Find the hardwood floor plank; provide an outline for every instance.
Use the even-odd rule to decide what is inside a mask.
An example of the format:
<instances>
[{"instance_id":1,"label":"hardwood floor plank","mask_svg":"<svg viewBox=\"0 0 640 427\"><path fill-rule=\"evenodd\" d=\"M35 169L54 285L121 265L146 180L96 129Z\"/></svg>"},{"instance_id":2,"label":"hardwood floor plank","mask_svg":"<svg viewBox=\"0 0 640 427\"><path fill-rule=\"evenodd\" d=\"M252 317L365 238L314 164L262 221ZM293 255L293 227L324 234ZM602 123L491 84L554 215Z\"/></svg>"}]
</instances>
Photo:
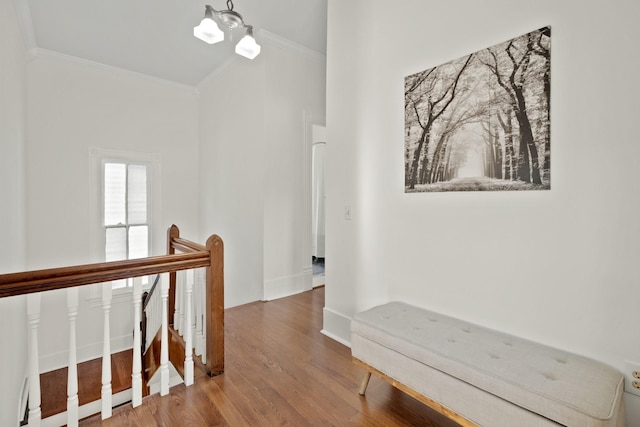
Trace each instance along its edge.
<instances>
[{"instance_id":1,"label":"hardwood floor plank","mask_svg":"<svg viewBox=\"0 0 640 427\"><path fill-rule=\"evenodd\" d=\"M196 385L200 391L208 398L210 403L216 407L223 415L225 420L232 426L252 425L250 426L267 425L266 419L258 412L248 396L241 391L233 377L228 377L226 373L213 379L204 378L203 381L198 381Z\"/></svg>"},{"instance_id":2,"label":"hardwood floor plank","mask_svg":"<svg viewBox=\"0 0 640 427\"><path fill-rule=\"evenodd\" d=\"M248 379L258 375L271 384L278 392L296 397L296 409L309 419L317 419L324 418L331 424L339 421L333 415L333 411L338 410L339 413L357 413L357 409L337 393L329 394L326 399L314 399L308 392L310 384L317 385L324 383L327 387L334 386L331 382L332 375L326 371L326 365L321 367L317 364L311 363L310 352L305 350L288 347L286 351L282 351L283 347L280 343L272 340L263 339L259 355L254 354L255 363L243 367L243 371ZM242 352L249 353L250 349L240 347ZM291 358L295 359L297 363L290 363ZM342 394L348 393L345 388ZM265 352L271 355L267 356Z\"/></svg>"},{"instance_id":3,"label":"hardwood floor plank","mask_svg":"<svg viewBox=\"0 0 640 427\"><path fill-rule=\"evenodd\" d=\"M324 302L324 287L311 291L267 303L257 302L229 309L225 312L225 374L212 378L201 374L196 377L194 386L187 388L182 385L173 387L168 396L162 397L156 395L145 398L142 406L133 410L129 404L116 409L112 419L102 422L96 417L81 422L81 426L120 426L143 427L156 425L169 426L404 426L455 427L455 423L377 378L372 378L365 398L357 394L363 370L352 362L350 349L321 334Z\"/></svg>"}]
</instances>

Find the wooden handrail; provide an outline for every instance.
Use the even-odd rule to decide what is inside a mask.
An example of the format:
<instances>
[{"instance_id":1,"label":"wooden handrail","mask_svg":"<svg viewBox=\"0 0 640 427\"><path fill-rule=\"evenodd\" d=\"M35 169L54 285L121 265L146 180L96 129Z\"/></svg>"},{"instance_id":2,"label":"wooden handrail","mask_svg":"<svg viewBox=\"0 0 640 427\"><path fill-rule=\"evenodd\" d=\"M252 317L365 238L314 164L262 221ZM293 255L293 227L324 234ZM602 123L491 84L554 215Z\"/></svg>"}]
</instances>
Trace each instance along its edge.
<instances>
[{"instance_id":1,"label":"wooden handrail","mask_svg":"<svg viewBox=\"0 0 640 427\"><path fill-rule=\"evenodd\" d=\"M173 237L171 240L171 245L176 249L181 251L185 253L206 251L207 250L205 246L194 242L177 237Z\"/></svg>"},{"instance_id":2,"label":"wooden handrail","mask_svg":"<svg viewBox=\"0 0 640 427\"><path fill-rule=\"evenodd\" d=\"M175 277L177 271L207 267L206 274L205 318L207 335L206 342L206 371L210 376L218 375L224 371L224 247L222 239L216 235L210 236L205 246L179 237L179 228L173 225L167 230L167 255L136 259L82 265L4 274L0 275L0 298L8 297L106 282L136 277L165 273L169 273L170 290L169 295L169 313L173 313L175 305Z\"/></svg>"},{"instance_id":3,"label":"wooden handrail","mask_svg":"<svg viewBox=\"0 0 640 427\"><path fill-rule=\"evenodd\" d=\"M143 276L157 275L149 295L153 293L161 273L169 273L169 283L162 283L162 316L160 356L161 376L161 394L169 393L168 354L173 341L167 336L168 316L175 311L176 271L206 268L204 301L198 301L206 306L202 314L203 328L206 332L206 363L198 359L199 365L211 376L223 373L224 369L224 252L222 239L216 235L209 236L205 246L179 237L179 228L173 225L167 231L167 254L160 256L12 273L0 275L0 298L16 296L101 283ZM148 302L148 297L141 301L140 283L134 283L132 296L134 300L134 326L133 337L134 351L132 375L136 382L132 381L134 400L141 404L142 384L141 373L147 371L141 368L141 354L146 350L140 329L145 328L146 319L141 317ZM107 285L103 290L104 335L102 377L102 419L112 416L111 393L109 310L111 306L111 294ZM40 295L28 299L27 309L30 331L30 350L29 354L30 378L39 378L37 345L38 337L37 331L40 318ZM187 336L185 344L175 357L181 358L186 386L193 384L193 365L198 360L193 357L193 342L191 338L191 289L187 286ZM77 376L71 366L76 367L75 322L77 315L77 292L71 292L76 298L75 302L68 303L68 313L70 325L69 377L70 385L77 381ZM30 395L35 396L32 400L34 419L41 420L39 379L30 383ZM75 393L76 400L74 417L74 407L70 402L68 411L77 424L77 390L69 392L71 397Z\"/></svg>"},{"instance_id":4,"label":"wooden handrail","mask_svg":"<svg viewBox=\"0 0 640 427\"><path fill-rule=\"evenodd\" d=\"M0 298L58 289L105 282L115 280L203 267L211 265L210 254L206 251L202 251L129 260L108 262L15 273L0 275Z\"/></svg>"}]
</instances>

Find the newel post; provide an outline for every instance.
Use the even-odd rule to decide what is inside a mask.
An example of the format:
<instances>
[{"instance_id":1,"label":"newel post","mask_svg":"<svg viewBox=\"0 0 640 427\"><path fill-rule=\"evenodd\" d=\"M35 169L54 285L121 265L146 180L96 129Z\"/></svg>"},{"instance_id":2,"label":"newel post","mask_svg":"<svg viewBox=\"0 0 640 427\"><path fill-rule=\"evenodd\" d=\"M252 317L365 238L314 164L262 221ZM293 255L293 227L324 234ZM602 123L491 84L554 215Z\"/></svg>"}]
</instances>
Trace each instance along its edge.
<instances>
[{"instance_id":1,"label":"newel post","mask_svg":"<svg viewBox=\"0 0 640 427\"><path fill-rule=\"evenodd\" d=\"M207 341L206 339L207 369L211 376L221 374L224 370L224 247L222 239L217 235L212 235L207 239L206 248L210 255L210 265L206 271L206 321Z\"/></svg>"}]
</instances>

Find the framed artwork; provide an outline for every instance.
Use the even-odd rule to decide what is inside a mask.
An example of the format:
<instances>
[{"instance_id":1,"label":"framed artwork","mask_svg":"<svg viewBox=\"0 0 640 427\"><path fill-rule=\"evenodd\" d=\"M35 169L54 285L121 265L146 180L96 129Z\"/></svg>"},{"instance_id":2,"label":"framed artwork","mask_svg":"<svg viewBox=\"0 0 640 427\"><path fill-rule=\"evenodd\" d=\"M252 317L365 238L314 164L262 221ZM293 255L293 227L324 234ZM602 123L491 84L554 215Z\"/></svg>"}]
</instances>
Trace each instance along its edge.
<instances>
[{"instance_id":1,"label":"framed artwork","mask_svg":"<svg viewBox=\"0 0 640 427\"><path fill-rule=\"evenodd\" d=\"M548 26L499 44L406 77L405 82L405 192L550 190L551 153L550 146L550 54L551 28Z\"/></svg>"}]
</instances>

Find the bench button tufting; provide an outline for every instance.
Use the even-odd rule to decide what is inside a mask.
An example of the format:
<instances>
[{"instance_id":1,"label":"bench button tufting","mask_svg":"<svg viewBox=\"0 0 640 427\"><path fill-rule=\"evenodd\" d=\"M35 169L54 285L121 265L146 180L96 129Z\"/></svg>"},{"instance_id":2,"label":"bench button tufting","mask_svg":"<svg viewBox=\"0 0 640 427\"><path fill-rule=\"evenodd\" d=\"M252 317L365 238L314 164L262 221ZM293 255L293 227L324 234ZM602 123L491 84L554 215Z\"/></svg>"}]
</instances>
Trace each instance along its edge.
<instances>
[{"instance_id":1,"label":"bench button tufting","mask_svg":"<svg viewBox=\"0 0 640 427\"><path fill-rule=\"evenodd\" d=\"M500 356L495 354L489 353L489 356L493 359L501 359L501 357Z\"/></svg>"}]
</instances>

